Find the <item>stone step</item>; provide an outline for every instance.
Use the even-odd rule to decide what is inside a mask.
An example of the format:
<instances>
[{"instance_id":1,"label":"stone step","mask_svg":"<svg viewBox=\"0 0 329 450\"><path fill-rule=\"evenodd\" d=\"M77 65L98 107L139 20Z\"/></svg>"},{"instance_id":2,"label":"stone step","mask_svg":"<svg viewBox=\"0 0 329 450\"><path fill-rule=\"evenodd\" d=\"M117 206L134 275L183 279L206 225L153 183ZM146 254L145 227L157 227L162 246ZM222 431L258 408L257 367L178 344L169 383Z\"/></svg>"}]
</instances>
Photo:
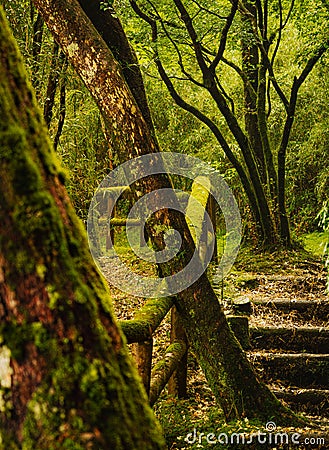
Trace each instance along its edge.
<instances>
[{"instance_id":1,"label":"stone step","mask_svg":"<svg viewBox=\"0 0 329 450\"><path fill-rule=\"evenodd\" d=\"M279 381L281 385L289 386L293 385L302 388L325 388L329 387L329 354L319 354L321 355L306 353L278 353L256 352L248 352L249 359L253 364L260 377L264 382L269 383Z\"/></svg>"},{"instance_id":2,"label":"stone step","mask_svg":"<svg viewBox=\"0 0 329 450\"><path fill-rule=\"evenodd\" d=\"M313 353L319 354L324 353L329 353L329 328L319 327L301 327L297 328L291 327L278 327L269 326L265 327L249 327L251 349L264 349L268 350L273 349L277 349Z\"/></svg>"},{"instance_id":3,"label":"stone step","mask_svg":"<svg viewBox=\"0 0 329 450\"><path fill-rule=\"evenodd\" d=\"M322 320L329 320L329 300L301 300L279 299L255 299L251 301L255 305L264 307L269 308L276 309L285 313L288 313L292 311L296 311L309 317L316 317Z\"/></svg>"},{"instance_id":4,"label":"stone step","mask_svg":"<svg viewBox=\"0 0 329 450\"><path fill-rule=\"evenodd\" d=\"M329 412L329 389L311 389L289 388L284 389L274 387L273 392L277 398L281 399L289 405L294 411L299 412L305 412L309 414L316 415L320 415L325 412Z\"/></svg>"}]
</instances>

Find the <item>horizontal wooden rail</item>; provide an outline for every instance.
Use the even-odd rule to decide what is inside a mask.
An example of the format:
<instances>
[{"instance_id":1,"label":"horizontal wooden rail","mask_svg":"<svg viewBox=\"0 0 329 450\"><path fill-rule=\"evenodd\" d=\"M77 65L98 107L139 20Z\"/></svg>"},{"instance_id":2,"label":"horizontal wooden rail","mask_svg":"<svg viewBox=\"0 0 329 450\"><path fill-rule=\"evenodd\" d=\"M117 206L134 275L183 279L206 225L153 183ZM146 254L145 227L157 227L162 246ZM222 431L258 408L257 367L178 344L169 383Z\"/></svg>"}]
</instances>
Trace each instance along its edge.
<instances>
[{"instance_id":1,"label":"horizontal wooden rail","mask_svg":"<svg viewBox=\"0 0 329 450\"><path fill-rule=\"evenodd\" d=\"M119 323L127 339L128 343L144 342L152 338L153 333L157 329L161 322L170 310L174 303L174 299L171 297L167 297L163 298L153 299L148 300L144 306L136 313L133 319L129 320L121 320Z\"/></svg>"},{"instance_id":2,"label":"horizontal wooden rail","mask_svg":"<svg viewBox=\"0 0 329 450\"><path fill-rule=\"evenodd\" d=\"M109 218L103 217L98 219L99 226L100 225L104 225L109 223L110 222L110 226L138 226L142 223L140 219L136 219L116 218L111 218L109 222Z\"/></svg>"}]
</instances>

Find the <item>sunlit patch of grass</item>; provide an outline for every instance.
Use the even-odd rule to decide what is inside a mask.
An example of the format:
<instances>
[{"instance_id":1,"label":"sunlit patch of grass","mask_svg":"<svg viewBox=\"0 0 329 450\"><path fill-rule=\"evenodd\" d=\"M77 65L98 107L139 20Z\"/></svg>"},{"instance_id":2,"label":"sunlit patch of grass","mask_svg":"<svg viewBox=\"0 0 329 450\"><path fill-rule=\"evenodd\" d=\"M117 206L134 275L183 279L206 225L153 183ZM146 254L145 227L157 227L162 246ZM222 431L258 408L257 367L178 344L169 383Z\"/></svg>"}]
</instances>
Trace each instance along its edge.
<instances>
[{"instance_id":1,"label":"sunlit patch of grass","mask_svg":"<svg viewBox=\"0 0 329 450\"><path fill-rule=\"evenodd\" d=\"M304 241L305 249L311 253L315 256L321 258L324 256L325 248L326 244L329 240L329 232L315 232L304 235L303 240Z\"/></svg>"}]
</instances>

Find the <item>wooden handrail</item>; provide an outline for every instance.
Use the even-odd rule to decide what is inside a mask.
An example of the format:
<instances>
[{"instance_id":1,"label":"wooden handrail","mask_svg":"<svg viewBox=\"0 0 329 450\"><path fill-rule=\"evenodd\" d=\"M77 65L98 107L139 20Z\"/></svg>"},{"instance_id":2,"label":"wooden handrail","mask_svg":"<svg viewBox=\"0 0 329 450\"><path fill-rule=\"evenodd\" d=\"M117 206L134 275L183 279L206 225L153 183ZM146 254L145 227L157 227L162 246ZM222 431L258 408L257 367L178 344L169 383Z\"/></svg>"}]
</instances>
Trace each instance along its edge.
<instances>
[{"instance_id":1,"label":"wooden handrail","mask_svg":"<svg viewBox=\"0 0 329 450\"><path fill-rule=\"evenodd\" d=\"M145 304L135 315L133 319L119 321L121 327L129 343L143 342L151 339L153 334L169 311L174 303L173 297L164 297L166 298L152 299L148 300Z\"/></svg>"}]
</instances>

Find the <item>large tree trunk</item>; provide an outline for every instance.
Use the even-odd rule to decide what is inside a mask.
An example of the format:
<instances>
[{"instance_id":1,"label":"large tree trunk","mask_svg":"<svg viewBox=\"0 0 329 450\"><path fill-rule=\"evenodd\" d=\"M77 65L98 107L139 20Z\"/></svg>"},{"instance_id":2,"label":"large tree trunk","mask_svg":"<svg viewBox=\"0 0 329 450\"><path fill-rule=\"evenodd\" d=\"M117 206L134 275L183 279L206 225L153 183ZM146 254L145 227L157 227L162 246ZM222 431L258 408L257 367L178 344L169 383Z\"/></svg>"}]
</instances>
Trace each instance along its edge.
<instances>
[{"instance_id":1,"label":"large tree trunk","mask_svg":"<svg viewBox=\"0 0 329 450\"><path fill-rule=\"evenodd\" d=\"M222 310L206 276L202 275L197 282L177 295L176 304L192 347L206 375L210 385L227 418L247 416L275 419L279 423L286 424L295 420L292 414L279 403L266 386L260 383L239 344L230 330ZM157 143L153 138L139 109L125 82L121 69L110 51L76 1L71 1L69 5L63 0L34 0L35 5L42 14L49 28L94 97L98 104L105 120L112 129L113 138L121 161L158 151ZM161 264L160 270L164 276L179 272L190 259L193 252L193 240L183 217L172 209L164 210L154 215L158 222L172 229L180 230L182 237L181 250L176 260ZM144 194L152 191L170 187L170 181L166 175L145 177L138 185ZM162 238L155 223L150 231L155 244L163 245Z\"/></svg>"},{"instance_id":2,"label":"large tree trunk","mask_svg":"<svg viewBox=\"0 0 329 450\"><path fill-rule=\"evenodd\" d=\"M165 445L161 432L149 406L147 398L114 318L108 289L96 269L91 258L84 230L74 212L63 185L64 174L53 153L41 113L37 107L35 97L27 81L21 58L8 28L2 8L0 8L0 189L2 193L0 200L0 355L2 370L7 363L7 377L0 379L0 447L5 450L23 448L28 450L73 448L78 449L164 449Z\"/></svg>"}]
</instances>

